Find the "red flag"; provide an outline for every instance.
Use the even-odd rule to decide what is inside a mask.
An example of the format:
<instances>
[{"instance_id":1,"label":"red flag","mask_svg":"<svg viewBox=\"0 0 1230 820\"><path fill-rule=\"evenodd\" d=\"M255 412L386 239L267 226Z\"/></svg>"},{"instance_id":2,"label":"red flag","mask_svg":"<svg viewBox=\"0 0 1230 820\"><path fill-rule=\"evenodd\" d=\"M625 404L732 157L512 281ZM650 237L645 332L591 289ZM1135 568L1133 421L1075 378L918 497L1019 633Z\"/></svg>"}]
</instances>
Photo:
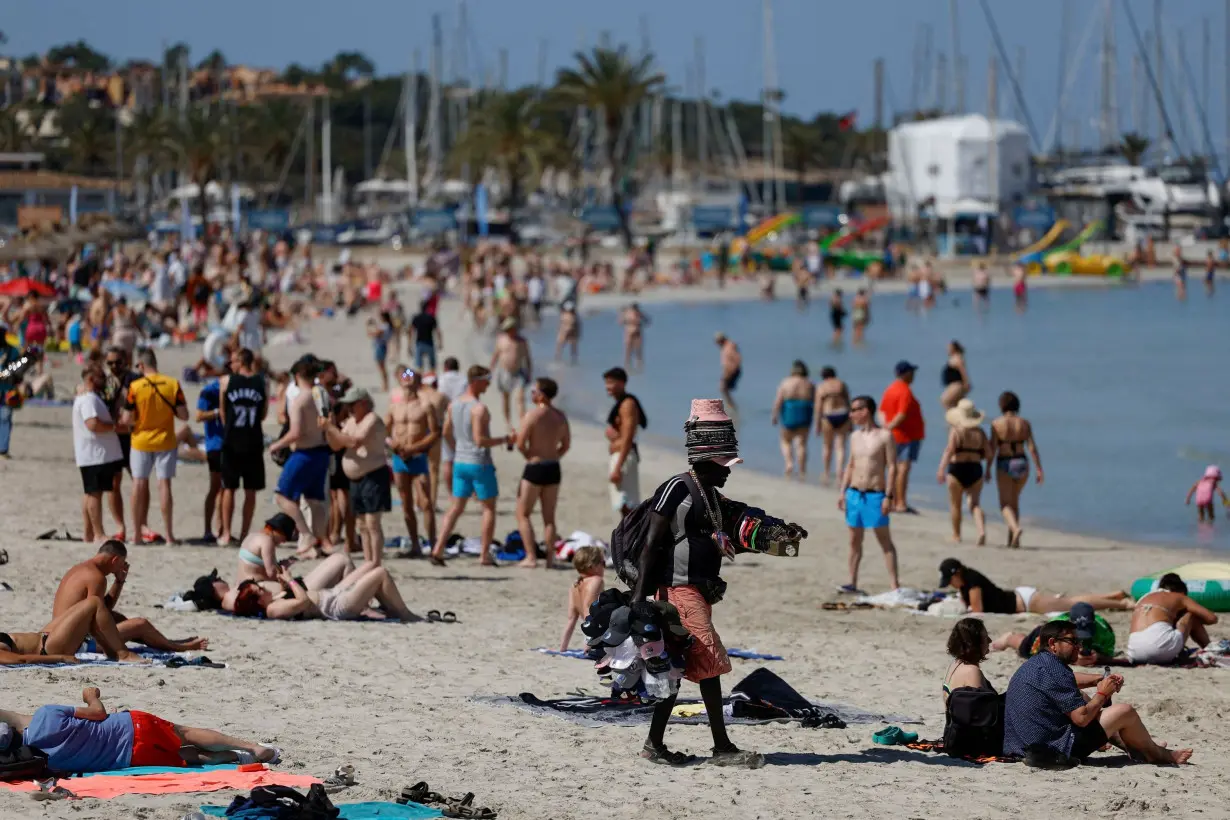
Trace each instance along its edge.
<instances>
[{"instance_id":1,"label":"red flag","mask_svg":"<svg viewBox=\"0 0 1230 820\"><path fill-rule=\"evenodd\" d=\"M848 131L855 128L857 119L857 111L850 111L839 119L837 124L839 131Z\"/></svg>"}]
</instances>

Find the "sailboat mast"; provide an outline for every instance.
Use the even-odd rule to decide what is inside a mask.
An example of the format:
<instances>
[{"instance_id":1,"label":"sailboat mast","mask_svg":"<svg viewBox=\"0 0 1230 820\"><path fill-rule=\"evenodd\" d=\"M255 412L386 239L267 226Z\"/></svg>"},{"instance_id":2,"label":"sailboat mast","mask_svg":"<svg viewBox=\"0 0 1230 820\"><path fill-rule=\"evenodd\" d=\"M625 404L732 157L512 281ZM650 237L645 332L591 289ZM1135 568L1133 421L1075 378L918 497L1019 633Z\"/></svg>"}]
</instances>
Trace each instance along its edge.
<instances>
[{"instance_id":1,"label":"sailboat mast","mask_svg":"<svg viewBox=\"0 0 1230 820\"><path fill-rule=\"evenodd\" d=\"M951 34L951 53L955 109L955 114L960 115L965 113L965 87L959 36L959 24L957 12L957 0L950 0L949 5L950 28Z\"/></svg>"},{"instance_id":2,"label":"sailboat mast","mask_svg":"<svg viewBox=\"0 0 1230 820\"><path fill-rule=\"evenodd\" d=\"M703 183L709 160L708 149L708 128L704 41L702 37L697 37L695 42L696 56L696 81L697 97L696 101L697 119L697 144L699 172Z\"/></svg>"},{"instance_id":3,"label":"sailboat mast","mask_svg":"<svg viewBox=\"0 0 1230 820\"><path fill-rule=\"evenodd\" d=\"M322 196L323 203L322 220L327 224L332 224L334 216L333 209L333 196L331 154L331 139L332 135L331 110L329 98L327 94L322 99L322 106L323 116L322 121L321 152Z\"/></svg>"},{"instance_id":4,"label":"sailboat mast","mask_svg":"<svg viewBox=\"0 0 1230 820\"><path fill-rule=\"evenodd\" d=\"M417 48L413 52L412 71L407 75L405 92L406 100L404 112L404 149L407 177L408 203L411 208L416 208L418 204L419 183L418 176L417 139L418 86L420 71L420 52Z\"/></svg>"}]
</instances>

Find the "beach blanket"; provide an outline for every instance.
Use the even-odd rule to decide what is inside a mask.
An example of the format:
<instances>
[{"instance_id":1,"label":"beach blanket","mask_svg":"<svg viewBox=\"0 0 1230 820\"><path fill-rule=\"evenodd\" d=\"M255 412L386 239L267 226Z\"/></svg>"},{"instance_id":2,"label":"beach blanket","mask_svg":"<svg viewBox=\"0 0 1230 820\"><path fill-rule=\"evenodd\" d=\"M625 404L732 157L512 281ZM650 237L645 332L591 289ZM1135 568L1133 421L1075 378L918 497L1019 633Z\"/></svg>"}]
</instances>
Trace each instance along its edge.
<instances>
[{"instance_id":1,"label":"beach blanket","mask_svg":"<svg viewBox=\"0 0 1230 820\"><path fill-rule=\"evenodd\" d=\"M1176 659L1167 663L1140 663L1132 661L1125 656L1118 656L1107 661L1108 665L1122 667L1155 666L1179 669L1214 668L1230 668L1230 652L1224 650L1219 646L1211 646L1203 649L1189 648L1184 649Z\"/></svg>"},{"instance_id":2,"label":"beach blanket","mask_svg":"<svg viewBox=\"0 0 1230 820\"><path fill-rule=\"evenodd\" d=\"M216 764L188 767L156 766L132 767L114 770L73 774L73 778L80 778L100 776L140 776L170 774L175 774L187 771L194 772L235 771L258 771L267 768L264 764L258 763L242 765L233 764Z\"/></svg>"},{"instance_id":3,"label":"beach blanket","mask_svg":"<svg viewBox=\"0 0 1230 820\"><path fill-rule=\"evenodd\" d=\"M16 664L0 665L0 671L23 669L44 669L73 668L84 665L95 666L110 666L140 669L157 668L211 668L218 669L227 668L227 664L213 661L206 656L195 656L190 652L165 652L142 646L129 648L151 661L147 664L125 663L109 659L105 654L84 649L78 651L75 656L78 660L77 664L66 663L46 664Z\"/></svg>"},{"instance_id":4,"label":"beach blanket","mask_svg":"<svg viewBox=\"0 0 1230 820\"><path fill-rule=\"evenodd\" d=\"M404 804L381 802L359 802L355 803L334 803L335 807L339 810L339 820L424 820L443 816L441 811L424 805L412 803ZM224 817L227 807L206 805L200 807L200 811L207 816Z\"/></svg>"},{"instance_id":5,"label":"beach blanket","mask_svg":"<svg viewBox=\"0 0 1230 820\"><path fill-rule=\"evenodd\" d=\"M314 777L269 770L262 765L258 770L234 770L205 771L194 769L182 769L160 774L132 775L101 775L64 780L64 786L77 797L105 799L132 794L168 794L210 792L228 789L248 791L258 786L279 785L297 788L307 788L321 780ZM38 783L26 781L10 783L0 782L0 787L15 792L39 791Z\"/></svg>"},{"instance_id":6,"label":"beach blanket","mask_svg":"<svg viewBox=\"0 0 1230 820\"><path fill-rule=\"evenodd\" d=\"M942 740L920 740L914 743L902 744L907 748L917 751L944 754L944 744ZM1017 756L1005 755L999 756L964 757L955 758L978 764L995 763L1017 763L1024 759Z\"/></svg>"},{"instance_id":7,"label":"beach blanket","mask_svg":"<svg viewBox=\"0 0 1230 820\"><path fill-rule=\"evenodd\" d=\"M770 654L764 654L754 650L740 649L736 648L727 650L728 657L750 660L780 661L785 659L781 656ZM539 647L532 650L542 654L587 660L586 650L579 649L555 650L544 647Z\"/></svg>"}]
</instances>

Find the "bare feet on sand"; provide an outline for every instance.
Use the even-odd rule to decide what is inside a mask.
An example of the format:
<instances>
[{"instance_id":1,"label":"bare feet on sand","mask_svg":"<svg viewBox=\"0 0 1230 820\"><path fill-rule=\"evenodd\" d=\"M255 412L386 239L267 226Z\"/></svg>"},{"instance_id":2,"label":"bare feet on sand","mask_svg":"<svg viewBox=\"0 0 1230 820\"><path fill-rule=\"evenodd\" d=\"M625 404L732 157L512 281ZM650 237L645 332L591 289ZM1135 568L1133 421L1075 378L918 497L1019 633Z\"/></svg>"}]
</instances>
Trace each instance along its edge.
<instances>
[{"instance_id":1,"label":"bare feet on sand","mask_svg":"<svg viewBox=\"0 0 1230 820\"><path fill-rule=\"evenodd\" d=\"M124 650L116 654L116 660L122 663L139 664L150 664L151 660L129 650Z\"/></svg>"},{"instance_id":2,"label":"bare feet on sand","mask_svg":"<svg viewBox=\"0 0 1230 820\"><path fill-rule=\"evenodd\" d=\"M173 650L179 652L186 651L205 650L208 646L208 639L194 636L183 641L172 642Z\"/></svg>"}]
</instances>

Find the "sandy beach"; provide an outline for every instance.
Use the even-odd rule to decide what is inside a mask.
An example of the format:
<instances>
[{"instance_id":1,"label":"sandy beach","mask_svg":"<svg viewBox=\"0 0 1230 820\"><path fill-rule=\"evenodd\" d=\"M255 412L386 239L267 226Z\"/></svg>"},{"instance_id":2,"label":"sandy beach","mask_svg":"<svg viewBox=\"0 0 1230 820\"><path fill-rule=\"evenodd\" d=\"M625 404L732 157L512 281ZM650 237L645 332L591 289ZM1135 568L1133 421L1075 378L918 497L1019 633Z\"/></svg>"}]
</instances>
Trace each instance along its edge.
<instances>
[{"instance_id":1,"label":"sandy beach","mask_svg":"<svg viewBox=\"0 0 1230 820\"><path fill-rule=\"evenodd\" d=\"M404 786L423 780L445 795L472 792L508 820L587 818L635 813L730 820L811 817L1053 817L1062 814L1127 817L1230 816L1230 741L1221 730L1230 705L1224 670L1128 669L1121 701L1136 704L1154 736L1195 751L1191 766L1176 769L1124 764L1123 755L1061 774L1032 772L1021 765L977 766L933 755L873 746L868 725L829 730L783 725L732 727L734 742L767 753L769 765L758 771L654 767L637 758L645 729L585 728L559 719L472 701L474 696L532 693L544 698L602 690L588 663L527 651L558 644L566 595L575 573L482 568L463 558L438 569L422 561L386 561L413 610L454 610L459 623L402 625L325 622L263 622L154 608L212 568L234 577L235 549L133 546L132 570L119 607L128 615L150 617L168 636L208 635L210 658L230 664L226 670L111 668L0 671L7 709L30 711L45 703L76 704L83 686L98 685L109 708L128 707L278 745L287 770L323 777L345 762L356 766L359 785L335 796L334 801L393 800ZM845 573L847 533L833 491L736 468L725 492L802 524L811 531L799 558L741 558L724 572L730 587L714 618L727 645L781 654L785 661L765 664L811 698L918 717L922 737L942 734L941 680L948 663L943 644L954 621L896 611L822 612ZM0 630L33 631L49 620L53 592L63 571L93 552L82 544L33 540L40 531L61 526L80 533L80 480L73 462L69 408L25 408L17 414L10 462L0 463L0 514L6 524L0 543L12 559L0 574L15 590L0 593ZM1022 550L949 545L947 514L929 512L892 521L904 586L934 588L940 559L953 554L1005 585L1030 584L1052 592L1127 588L1133 578L1208 555L1032 529ZM607 498L606 444L599 428L575 424L559 511L560 533L581 529L606 539L614 522ZM177 818L203 803L227 804L234 793L34 804L28 797L0 791L2 817ZM304 344L267 350L279 370L307 349L331 358L361 386L378 385L361 317L315 322L304 330ZM182 538L200 535L206 468L181 463L175 485L177 531ZM679 429L677 450L642 448L641 485L646 493L684 467L681 406L676 418L653 419L657 434ZM441 306L447 355L485 364L488 339L471 333L455 299ZM513 506L520 456L494 452L501 483L497 538L515 529ZM670 746L706 756L711 743L707 727L673 726L666 735ZM639 300L746 298L754 285L742 282L724 292L654 290ZM887 586L880 553L868 539L861 584L874 593ZM983 669L1001 692L1020 661L1014 652L993 655ZM161 370L173 375L200 356L198 347L159 352ZM1037 616L986 616L992 635L1037 624ZM997 512L989 514L989 544L1003 543L1005 530ZM726 690L760 664L736 659ZM584 309L616 306L622 296L587 297ZM1108 613L1123 647L1129 613ZM387 535L404 534L397 507L384 521ZM478 534L474 504L459 531ZM273 513L271 493L261 498L258 519ZM75 365L55 371L66 385L75 382ZM679 355L711 357L709 345ZM697 697L696 687L685 684L682 697Z\"/></svg>"}]
</instances>

